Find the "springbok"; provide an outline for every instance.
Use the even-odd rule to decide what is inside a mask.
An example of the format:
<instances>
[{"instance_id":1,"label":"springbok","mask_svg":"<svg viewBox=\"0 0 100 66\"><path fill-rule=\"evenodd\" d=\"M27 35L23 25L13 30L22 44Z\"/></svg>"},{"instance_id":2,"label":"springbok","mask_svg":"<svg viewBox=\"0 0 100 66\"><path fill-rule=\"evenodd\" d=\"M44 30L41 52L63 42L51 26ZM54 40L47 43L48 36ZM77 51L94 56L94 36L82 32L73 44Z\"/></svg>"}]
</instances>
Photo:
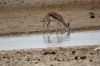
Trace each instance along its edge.
<instances>
[{"instance_id":1,"label":"springbok","mask_svg":"<svg viewBox=\"0 0 100 66\"><path fill-rule=\"evenodd\" d=\"M63 19L63 17L59 14L58 14L55 12L49 12L49 13L45 15L45 23L43 25L43 30L44 32L44 27L47 22L47 28L49 32L49 25L51 21L53 21L57 22L56 32L57 34L58 28L58 23L61 28L61 25L60 23L62 23L62 25L66 27L66 31L68 31L69 33L70 27L69 28L70 23L69 22L66 24ZM68 28L68 29L67 30L67 28Z\"/></svg>"}]
</instances>

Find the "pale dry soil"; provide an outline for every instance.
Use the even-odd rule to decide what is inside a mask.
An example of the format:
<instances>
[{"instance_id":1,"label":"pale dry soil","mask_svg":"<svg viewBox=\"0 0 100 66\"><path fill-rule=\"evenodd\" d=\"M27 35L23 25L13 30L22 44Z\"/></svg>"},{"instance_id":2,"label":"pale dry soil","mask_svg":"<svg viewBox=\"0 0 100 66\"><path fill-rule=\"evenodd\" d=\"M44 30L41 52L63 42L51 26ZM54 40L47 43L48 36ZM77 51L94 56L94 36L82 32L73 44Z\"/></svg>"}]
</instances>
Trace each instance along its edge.
<instances>
[{"instance_id":1,"label":"pale dry soil","mask_svg":"<svg viewBox=\"0 0 100 66\"><path fill-rule=\"evenodd\" d=\"M39 6L30 6L12 7L0 7L0 36L7 36L27 34L38 34L42 33L43 21L42 23L44 17L46 13L51 12L56 12L60 14L63 18L66 23L69 22L70 22L71 32L75 31L92 30L100 30L100 3L98 2L90 2L86 3L82 2L76 2L74 3L70 3L63 5L64 4L54 5L43 6L45 5ZM30 49L18 50L0 51L0 66L100 66L100 52L99 50L97 51L94 50L95 48L100 47L100 45L96 45L98 46L91 46L73 47L69 47L61 48L63 47L58 48L36 49ZM51 23L50 26L50 33L55 32L55 24L57 23ZM95 18L90 18L89 12L93 10ZM59 31L65 31L65 28L62 26ZM48 31L47 32L46 28L44 32L47 33Z\"/></svg>"},{"instance_id":2,"label":"pale dry soil","mask_svg":"<svg viewBox=\"0 0 100 66\"><path fill-rule=\"evenodd\" d=\"M62 47L56 48L40 49L35 49L19 50L14 50L4 51L0 51L0 66L100 66L100 48L98 51L94 50L95 48L100 47L100 45L96 45L98 46L86 46L76 47L78 46L74 47L70 47L60 48Z\"/></svg>"},{"instance_id":3,"label":"pale dry soil","mask_svg":"<svg viewBox=\"0 0 100 66\"><path fill-rule=\"evenodd\" d=\"M31 34L35 34L39 33L37 34L43 33L43 24L45 22L41 22L45 19L43 19L48 12L55 12L61 15L66 23L70 22L71 31L75 31L90 30L96 30L100 29L100 3L98 2L92 2L94 3L88 2L89 3L83 2L77 2L73 3L68 3L64 5L65 4L52 5L42 6L44 5L40 6L29 6L13 7L0 7L0 36L14 35ZM50 23L50 31L51 33L57 31L55 30L56 28L56 22L52 22L54 23ZM93 11L94 13L94 18L90 18L89 12L90 12ZM59 28L59 31L61 31L61 30L65 31L65 26L64 28L63 24L61 28ZM45 30L44 32L46 33L48 32L46 28L46 27L45 25Z\"/></svg>"}]
</instances>

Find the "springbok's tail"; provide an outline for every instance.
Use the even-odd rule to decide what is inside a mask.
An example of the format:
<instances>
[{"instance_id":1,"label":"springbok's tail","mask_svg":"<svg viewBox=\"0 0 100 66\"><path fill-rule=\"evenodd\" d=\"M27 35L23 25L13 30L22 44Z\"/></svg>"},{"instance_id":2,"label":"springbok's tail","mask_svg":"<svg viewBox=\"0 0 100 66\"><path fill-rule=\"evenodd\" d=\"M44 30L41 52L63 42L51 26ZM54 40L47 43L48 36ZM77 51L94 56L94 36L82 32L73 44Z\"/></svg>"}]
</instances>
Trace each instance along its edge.
<instances>
[{"instance_id":1,"label":"springbok's tail","mask_svg":"<svg viewBox=\"0 0 100 66\"><path fill-rule=\"evenodd\" d=\"M45 21L44 17L43 20L39 21L40 22L45 22Z\"/></svg>"}]
</instances>

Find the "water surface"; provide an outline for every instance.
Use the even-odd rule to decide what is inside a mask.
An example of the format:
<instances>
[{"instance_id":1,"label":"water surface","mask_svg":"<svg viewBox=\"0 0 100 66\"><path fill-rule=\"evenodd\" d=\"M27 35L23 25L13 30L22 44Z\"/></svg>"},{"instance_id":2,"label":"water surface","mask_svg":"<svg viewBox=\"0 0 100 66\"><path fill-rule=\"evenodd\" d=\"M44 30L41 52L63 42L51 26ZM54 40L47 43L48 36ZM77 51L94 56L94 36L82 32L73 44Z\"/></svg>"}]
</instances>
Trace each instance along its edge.
<instances>
[{"instance_id":1,"label":"water surface","mask_svg":"<svg viewBox=\"0 0 100 66\"><path fill-rule=\"evenodd\" d=\"M100 31L89 31L85 32L78 32L72 33L68 36L67 34L51 34L41 35L43 34L37 35L24 36L18 37L3 37L5 38L0 37L0 50L9 50L18 49L22 49L37 48L41 48L56 47L62 47L73 46L77 46L92 45L96 45L100 44Z\"/></svg>"}]
</instances>

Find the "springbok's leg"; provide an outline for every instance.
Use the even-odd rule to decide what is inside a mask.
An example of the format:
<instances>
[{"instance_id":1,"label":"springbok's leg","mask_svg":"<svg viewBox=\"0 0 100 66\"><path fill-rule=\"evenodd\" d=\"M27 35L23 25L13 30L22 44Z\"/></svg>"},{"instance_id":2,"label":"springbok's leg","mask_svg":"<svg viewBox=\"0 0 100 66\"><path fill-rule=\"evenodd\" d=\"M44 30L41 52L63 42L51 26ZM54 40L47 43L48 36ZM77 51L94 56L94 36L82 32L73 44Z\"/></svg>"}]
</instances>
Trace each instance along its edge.
<instances>
[{"instance_id":1,"label":"springbok's leg","mask_svg":"<svg viewBox=\"0 0 100 66\"><path fill-rule=\"evenodd\" d=\"M47 24L47 29L50 34L49 26L51 21L49 20Z\"/></svg>"},{"instance_id":2,"label":"springbok's leg","mask_svg":"<svg viewBox=\"0 0 100 66\"><path fill-rule=\"evenodd\" d=\"M43 25L43 34L44 32L44 27L47 22L46 20L45 23Z\"/></svg>"},{"instance_id":3,"label":"springbok's leg","mask_svg":"<svg viewBox=\"0 0 100 66\"><path fill-rule=\"evenodd\" d=\"M61 25L60 20L58 23L60 27L59 26L59 31L61 29Z\"/></svg>"},{"instance_id":4,"label":"springbok's leg","mask_svg":"<svg viewBox=\"0 0 100 66\"><path fill-rule=\"evenodd\" d=\"M67 30L69 36L70 34L70 23L68 21L68 29Z\"/></svg>"},{"instance_id":5,"label":"springbok's leg","mask_svg":"<svg viewBox=\"0 0 100 66\"><path fill-rule=\"evenodd\" d=\"M59 21L57 21L56 32L57 34L58 30L58 24L60 26L59 30L61 27L61 25Z\"/></svg>"},{"instance_id":6,"label":"springbok's leg","mask_svg":"<svg viewBox=\"0 0 100 66\"><path fill-rule=\"evenodd\" d=\"M68 35L70 35L70 27L68 27Z\"/></svg>"},{"instance_id":7,"label":"springbok's leg","mask_svg":"<svg viewBox=\"0 0 100 66\"><path fill-rule=\"evenodd\" d=\"M56 34L58 31L58 23L57 21L56 30Z\"/></svg>"}]
</instances>

